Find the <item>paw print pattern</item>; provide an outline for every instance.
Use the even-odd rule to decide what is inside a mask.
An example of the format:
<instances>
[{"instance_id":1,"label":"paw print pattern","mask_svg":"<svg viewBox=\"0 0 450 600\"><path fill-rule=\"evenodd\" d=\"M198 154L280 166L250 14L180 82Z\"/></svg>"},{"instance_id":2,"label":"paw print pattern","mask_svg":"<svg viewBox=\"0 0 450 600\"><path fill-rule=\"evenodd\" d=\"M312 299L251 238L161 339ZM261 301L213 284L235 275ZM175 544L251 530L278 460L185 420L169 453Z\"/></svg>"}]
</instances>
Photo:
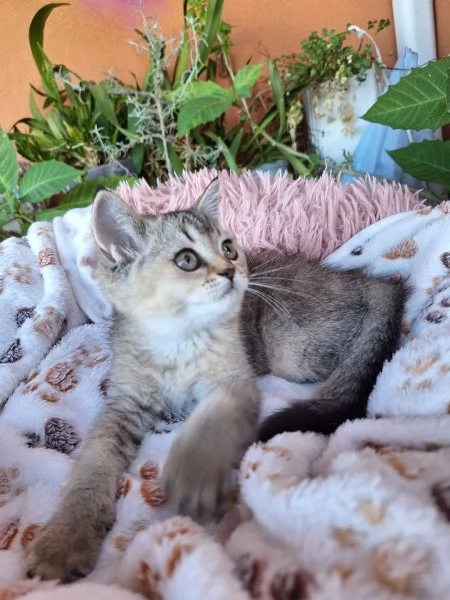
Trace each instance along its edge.
<instances>
[{"instance_id":1,"label":"paw print pattern","mask_svg":"<svg viewBox=\"0 0 450 600\"><path fill-rule=\"evenodd\" d=\"M20 360L23 356L23 350L20 338L17 338L3 353L0 357L0 364L9 364L14 363Z\"/></svg>"},{"instance_id":2,"label":"paw print pattern","mask_svg":"<svg viewBox=\"0 0 450 600\"><path fill-rule=\"evenodd\" d=\"M45 377L46 382L58 391L62 393L71 391L78 385L78 379L75 374L73 366L66 362L59 362L52 366L48 371Z\"/></svg>"},{"instance_id":3,"label":"paw print pattern","mask_svg":"<svg viewBox=\"0 0 450 600\"><path fill-rule=\"evenodd\" d=\"M45 425L45 447L51 449L70 455L81 443L81 438L72 425L71 425L61 418L54 417L49 419L48 419Z\"/></svg>"}]
</instances>

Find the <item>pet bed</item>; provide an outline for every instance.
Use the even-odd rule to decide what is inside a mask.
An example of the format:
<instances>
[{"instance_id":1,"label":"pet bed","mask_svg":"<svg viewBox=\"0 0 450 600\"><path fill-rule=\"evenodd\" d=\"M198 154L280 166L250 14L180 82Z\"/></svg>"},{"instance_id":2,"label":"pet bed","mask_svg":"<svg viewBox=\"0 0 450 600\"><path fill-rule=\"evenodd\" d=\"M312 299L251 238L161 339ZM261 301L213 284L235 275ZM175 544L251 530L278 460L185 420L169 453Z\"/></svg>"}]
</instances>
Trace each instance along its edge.
<instances>
[{"instance_id":1,"label":"pet bed","mask_svg":"<svg viewBox=\"0 0 450 600\"><path fill-rule=\"evenodd\" d=\"M51 223L33 223L26 239L8 239L0 245L0 398L4 406L0 419L0 598L7 600L25 595L31 600L88 598L122 600L145 597L155 600L334 599L360 598L378 600L398 598L442 599L449 596L450 527L447 518L446 497L450 475L450 202L433 208L423 206L406 188L366 179L345 187L325 173L317 182L290 178L218 173L222 196L221 219L248 251L274 247L286 252L296 252L344 268L364 267L371 273L405 279L411 290L404 317L402 345L379 376L369 402L369 418L345 424L329 439L313 434L282 434L264 445L251 446L240 466L240 501L218 526L205 528L170 512L159 480L162 464L181 424L168 424L165 433L147 435L136 459L118 484L116 523L103 544L96 569L86 580L70 585L24 580L24 551L43 523L49 520L90 429L104 404L104 386L110 359L108 335L110 310L93 277L94 256L90 228L90 208L73 210ZM190 206L216 174L210 170L175 178L153 190L142 181L132 189L124 183L118 191L125 200L142 212L152 213ZM259 381L263 396L263 415L298 398L307 398L311 389L266 376Z\"/></svg>"}]
</instances>

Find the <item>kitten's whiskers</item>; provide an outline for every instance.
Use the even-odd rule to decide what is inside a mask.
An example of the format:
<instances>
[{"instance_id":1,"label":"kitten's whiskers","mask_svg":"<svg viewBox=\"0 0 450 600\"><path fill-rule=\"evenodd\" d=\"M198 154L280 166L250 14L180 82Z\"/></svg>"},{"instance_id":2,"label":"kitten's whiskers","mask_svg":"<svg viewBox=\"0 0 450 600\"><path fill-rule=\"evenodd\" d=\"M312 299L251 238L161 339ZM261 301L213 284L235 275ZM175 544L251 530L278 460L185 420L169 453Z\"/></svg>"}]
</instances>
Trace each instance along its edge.
<instances>
[{"instance_id":1,"label":"kitten's whiskers","mask_svg":"<svg viewBox=\"0 0 450 600\"><path fill-rule=\"evenodd\" d=\"M248 292L253 294L258 297L259 297L265 302L280 316L287 317L291 317L291 315L284 305L278 301L272 298L260 290L257 290L249 286L247 289Z\"/></svg>"},{"instance_id":2,"label":"kitten's whiskers","mask_svg":"<svg viewBox=\"0 0 450 600\"><path fill-rule=\"evenodd\" d=\"M325 303L317 297L303 292L282 286L276 285L271 285L267 283L261 283L257 281L251 281L250 284L261 288L265 288L271 290L276 291L300 298L305 299L309 299L313 300L318 303L324 305ZM272 278L267 278L271 281L272 281Z\"/></svg>"}]
</instances>

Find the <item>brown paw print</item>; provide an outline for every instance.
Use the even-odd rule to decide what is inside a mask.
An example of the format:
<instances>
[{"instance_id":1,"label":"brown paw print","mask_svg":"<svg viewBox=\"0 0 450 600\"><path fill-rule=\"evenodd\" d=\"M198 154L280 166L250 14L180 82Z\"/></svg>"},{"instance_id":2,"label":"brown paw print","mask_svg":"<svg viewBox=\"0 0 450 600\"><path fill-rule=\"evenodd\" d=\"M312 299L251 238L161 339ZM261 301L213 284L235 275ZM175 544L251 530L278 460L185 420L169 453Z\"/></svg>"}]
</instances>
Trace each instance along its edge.
<instances>
[{"instance_id":1,"label":"brown paw print","mask_svg":"<svg viewBox=\"0 0 450 600\"><path fill-rule=\"evenodd\" d=\"M156 479L159 475L159 467L155 462L150 460L143 464L140 470L140 474L143 479L147 480Z\"/></svg>"},{"instance_id":2,"label":"brown paw print","mask_svg":"<svg viewBox=\"0 0 450 600\"><path fill-rule=\"evenodd\" d=\"M51 248L46 248L38 252L38 262L40 267L43 268L43 267L56 265L58 261L55 253Z\"/></svg>"},{"instance_id":3,"label":"brown paw print","mask_svg":"<svg viewBox=\"0 0 450 600\"><path fill-rule=\"evenodd\" d=\"M147 598L154 600L163 600L160 584L162 577L161 573L156 569L152 568L149 564L142 560L139 564L138 578L139 586L139 591Z\"/></svg>"},{"instance_id":4,"label":"brown paw print","mask_svg":"<svg viewBox=\"0 0 450 600\"><path fill-rule=\"evenodd\" d=\"M1 471L0 469L0 495L4 495L10 493L12 489L10 478L6 470L2 469Z\"/></svg>"},{"instance_id":5,"label":"brown paw print","mask_svg":"<svg viewBox=\"0 0 450 600\"><path fill-rule=\"evenodd\" d=\"M5 271L5 273L13 278L15 282L26 285L30 285L34 283L35 277L33 269L30 265L24 265L17 262L14 262L10 270Z\"/></svg>"},{"instance_id":6,"label":"brown paw print","mask_svg":"<svg viewBox=\"0 0 450 600\"><path fill-rule=\"evenodd\" d=\"M245 590L248 591L253 598L257 598L261 596L264 573L267 567L266 563L253 557L248 552L238 557L236 562L235 573Z\"/></svg>"},{"instance_id":7,"label":"brown paw print","mask_svg":"<svg viewBox=\"0 0 450 600\"><path fill-rule=\"evenodd\" d=\"M145 480L141 485L140 491L141 495L145 502L147 504L153 508L158 508L163 506L167 503L167 498L164 490L161 484L153 480Z\"/></svg>"},{"instance_id":8,"label":"brown paw print","mask_svg":"<svg viewBox=\"0 0 450 600\"><path fill-rule=\"evenodd\" d=\"M19 530L19 525L20 519L16 518L12 519L5 524L0 531L0 550L5 550L9 549L15 538Z\"/></svg>"},{"instance_id":9,"label":"brown paw print","mask_svg":"<svg viewBox=\"0 0 450 600\"><path fill-rule=\"evenodd\" d=\"M44 392L40 394L40 398L43 402L54 403L58 402L60 398L56 393L52 392Z\"/></svg>"},{"instance_id":10,"label":"brown paw print","mask_svg":"<svg viewBox=\"0 0 450 600\"><path fill-rule=\"evenodd\" d=\"M56 417L54 417L47 420L45 426L45 447L49 449L53 449L68 455L72 453L81 443L81 438L72 426L64 420Z\"/></svg>"},{"instance_id":11,"label":"brown paw print","mask_svg":"<svg viewBox=\"0 0 450 600\"><path fill-rule=\"evenodd\" d=\"M307 594L306 585L310 582L311 577L298 572L289 572L285 573L276 573L272 579L269 586L270 592L270 597L276 600L302 600L307 598Z\"/></svg>"},{"instance_id":12,"label":"brown paw print","mask_svg":"<svg viewBox=\"0 0 450 600\"><path fill-rule=\"evenodd\" d=\"M32 448L39 447L41 444L41 439L39 435L37 433L33 432L29 432L24 434L24 436L27 440L27 447Z\"/></svg>"},{"instance_id":13,"label":"brown paw print","mask_svg":"<svg viewBox=\"0 0 450 600\"><path fill-rule=\"evenodd\" d=\"M175 544L171 551L171 552L167 559L166 566L166 570L168 577L172 577L176 569L184 556L186 556L192 553L195 547L192 544L184 542L180 542Z\"/></svg>"},{"instance_id":14,"label":"brown paw print","mask_svg":"<svg viewBox=\"0 0 450 600\"><path fill-rule=\"evenodd\" d=\"M389 251L385 254L385 258L392 260L401 259L403 258L408 259L413 257L417 253L418 247L417 243L412 239L408 239L402 241Z\"/></svg>"},{"instance_id":15,"label":"brown paw print","mask_svg":"<svg viewBox=\"0 0 450 600\"><path fill-rule=\"evenodd\" d=\"M21 345L21 341L18 337L0 357L0 364L7 364L14 363L20 360L23 356L23 350Z\"/></svg>"},{"instance_id":16,"label":"brown paw print","mask_svg":"<svg viewBox=\"0 0 450 600\"><path fill-rule=\"evenodd\" d=\"M445 313L445 312L435 310L430 312L426 315L426 320L431 323L438 324L444 321L447 317Z\"/></svg>"},{"instance_id":17,"label":"brown paw print","mask_svg":"<svg viewBox=\"0 0 450 600\"><path fill-rule=\"evenodd\" d=\"M384 588L393 594L408 595L413 594L419 584L421 578L431 570L433 562L428 549L417 544L413 544L406 539L398 538L393 538L384 541L373 549L371 558L373 574L378 583Z\"/></svg>"},{"instance_id":18,"label":"brown paw print","mask_svg":"<svg viewBox=\"0 0 450 600\"><path fill-rule=\"evenodd\" d=\"M450 268L450 252L444 252L440 257L441 261L446 268Z\"/></svg>"},{"instance_id":19,"label":"brown paw print","mask_svg":"<svg viewBox=\"0 0 450 600\"><path fill-rule=\"evenodd\" d=\"M21 535L20 542L23 550L26 550L29 545L34 539L36 535L40 528L39 524L33 523L24 529Z\"/></svg>"},{"instance_id":20,"label":"brown paw print","mask_svg":"<svg viewBox=\"0 0 450 600\"><path fill-rule=\"evenodd\" d=\"M121 498L122 497L126 497L130 490L131 490L132 484L131 480L128 477L124 476L119 479L117 486L116 494L116 498L117 500Z\"/></svg>"},{"instance_id":21,"label":"brown paw print","mask_svg":"<svg viewBox=\"0 0 450 600\"><path fill-rule=\"evenodd\" d=\"M71 365L65 361L54 365L49 369L45 377L46 382L60 392L64 393L73 390L78 383L78 380Z\"/></svg>"},{"instance_id":22,"label":"brown paw print","mask_svg":"<svg viewBox=\"0 0 450 600\"><path fill-rule=\"evenodd\" d=\"M35 307L23 307L16 312L15 316L16 326L21 327L26 320L33 317L35 312Z\"/></svg>"},{"instance_id":23,"label":"brown paw print","mask_svg":"<svg viewBox=\"0 0 450 600\"><path fill-rule=\"evenodd\" d=\"M437 483L432 486L431 490L431 494L437 506L440 511L449 522L450 520L450 480L446 480Z\"/></svg>"},{"instance_id":24,"label":"brown paw print","mask_svg":"<svg viewBox=\"0 0 450 600\"><path fill-rule=\"evenodd\" d=\"M438 208L445 214L450 214L450 201L444 201L438 205Z\"/></svg>"},{"instance_id":25,"label":"brown paw print","mask_svg":"<svg viewBox=\"0 0 450 600\"><path fill-rule=\"evenodd\" d=\"M41 315L35 315L33 327L37 333L41 333L50 338L54 337L56 333L61 331L64 321L62 315L54 308L50 306L46 306L43 310Z\"/></svg>"}]
</instances>

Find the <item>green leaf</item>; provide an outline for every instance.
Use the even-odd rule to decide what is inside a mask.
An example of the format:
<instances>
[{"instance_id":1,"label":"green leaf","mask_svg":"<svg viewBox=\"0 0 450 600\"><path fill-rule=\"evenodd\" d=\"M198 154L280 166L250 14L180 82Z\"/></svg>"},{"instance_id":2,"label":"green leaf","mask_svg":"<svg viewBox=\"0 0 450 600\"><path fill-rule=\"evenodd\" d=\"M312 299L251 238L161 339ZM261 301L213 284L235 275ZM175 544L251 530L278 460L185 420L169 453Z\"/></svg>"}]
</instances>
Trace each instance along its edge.
<instances>
[{"instance_id":1,"label":"green leaf","mask_svg":"<svg viewBox=\"0 0 450 600\"><path fill-rule=\"evenodd\" d=\"M131 150L131 156L134 168L137 174L140 174L142 169L145 155L145 144L138 144L133 146Z\"/></svg>"},{"instance_id":2,"label":"green leaf","mask_svg":"<svg viewBox=\"0 0 450 600\"><path fill-rule=\"evenodd\" d=\"M211 132L205 132L206 136L216 142L228 165L228 166L233 173L237 174L239 171L237 164L234 157L232 153L226 144L221 137Z\"/></svg>"},{"instance_id":3,"label":"green leaf","mask_svg":"<svg viewBox=\"0 0 450 600\"><path fill-rule=\"evenodd\" d=\"M66 208L52 208L50 209L46 209L42 211L37 212L36 217L36 221L52 221L55 217L62 216L70 209Z\"/></svg>"},{"instance_id":4,"label":"green leaf","mask_svg":"<svg viewBox=\"0 0 450 600\"><path fill-rule=\"evenodd\" d=\"M51 133L55 139L59 142L63 141L65 136L64 137L65 129L59 110L55 108L47 113L46 118L47 123Z\"/></svg>"},{"instance_id":5,"label":"green leaf","mask_svg":"<svg viewBox=\"0 0 450 600\"><path fill-rule=\"evenodd\" d=\"M200 60L205 66L210 53L215 41L216 41L221 21L221 17L224 3L224 0L209 0L207 4L207 10L204 29L201 44L200 42L199 54Z\"/></svg>"},{"instance_id":6,"label":"green leaf","mask_svg":"<svg viewBox=\"0 0 450 600\"><path fill-rule=\"evenodd\" d=\"M167 149L171 165L173 170L176 175L181 175L184 169L184 164L183 162L171 144L167 144Z\"/></svg>"},{"instance_id":7,"label":"green leaf","mask_svg":"<svg viewBox=\"0 0 450 600\"><path fill-rule=\"evenodd\" d=\"M122 182L136 183L136 178L128 176L110 176L95 178L83 181L64 194L58 207L46 209L37 213L37 220L51 220L58 216L63 216L69 210L76 208L82 208L90 205L93 201L95 196L99 189L109 188L114 189Z\"/></svg>"},{"instance_id":8,"label":"green leaf","mask_svg":"<svg viewBox=\"0 0 450 600\"><path fill-rule=\"evenodd\" d=\"M254 64L248 64L240 69L236 74L233 85L236 95L240 98L248 98L251 94L251 90L260 78L263 66L262 64L252 65Z\"/></svg>"},{"instance_id":9,"label":"green leaf","mask_svg":"<svg viewBox=\"0 0 450 600\"><path fill-rule=\"evenodd\" d=\"M279 124L278 136L282 135L285 129L286 121L286 114L285 103L282 80L275 61L269 59L268 66L270 82L275 103L278 112Z\"/></svg>"},{"instance_id":10,"label":"green leaf","mask_svg":"<svg viewBox=\"0 0 450 600\"><path fill-rule=\"evenodd\" d=\"M71 208L78 208L87 206L93 201L96 194L99 190L107 188L112 190L116 189L121 182L135 183L137 178L130 176L113 175L111 176L103 176L85 180L80 183L64 194L59 205L60 208L64 208L67 210Z\"/></svg>"},{"instance_id":11,"label":"green leaf","mask_svg":"<svg viewBox=\"0 0 450 600\"><path fill-rule=\"evenodd\" d=\"M68 3L52 3L45 5L37 11L32 20L29 29L29 40L32 53L36 64L38 65L41 57L40 53L37 49L37 45L43 46L45 25L48 17L55 8L62 6L68 6Z\"/></svg>"},{"instance_id":12,"label":"green leaf","mask_svg":"<svg viewBox=\"0 0 450 600\"><path fill-rule=\"evenodd\" d=\"M19 193L21 201L26 202L35 203L43 201L60 192L66 187L82 176L83 172L56 160L51 160L32 165L24 175L19 185Z\"/></svg>"},{"instance_id":13,"label":"green leaf","mask_svg":"<svg viewBox=\"0 0 450 600\"><path fill-rule=\"evenodd\" d=\"M190 87L188 100L181 106L178 117L178 135L182 137L201 124L205 124L213 121L224 114L229 107L233 104L233 91L230 89L226 89L210 81L197 81Z\"/></svg>"},{"instance_id":14,"label":"green leaf","mask_svg":"<svg viewBox=\"0 0 450 600\"><path fill-rule=\"evenodd\" d=\"M244 129L241 127L234 137L233 140L230 145L230 152L235 160L238 153L241 146L244 134Z\"/></svg>"},{"instance_id":15,"label":"green leaf","mask_svg":"<svg viewBox=\"0 0 450 600\"><path fill-rule=\"evenodd\" d=\"M6 132L0 129L0 193L10 193L17 184L19 175L19 167L14 148Z\"/></svg>"},{"instance_id":16,"label":"green leaf","mask_svg":"<svg viewBox=\"0 0 450 600\"><path fill-rule=\"evenodd\" d=\"M285 147L281 144L277 144L276 148L277 147L282 156L288 160L292 168L297 176L309 176L309 170L303 161L292 153L289 148Z\"/></svg>"},{"instance_id":17,"label":"green leaf","mask_svg":"<svg viewBox=\"0 0 450 600\"><path fill-rule=\"evenodd\" d=\"M45 123L45 120L37 105L36 100L35 102L33 90L30 90L29 100L30 110L33 117L33 118L41 123Z\"/></svg>"},{"instance_id":18,"label":"green leaf","mask_svg":"<svg viewBox=\"0 0 450 600\"><path fill-rule=\"evenodd\" d=\"M177 87L181 84L183 76L184 76L188 68L188 63L190 54L189 37L189 33L187 27L186 20L184 23L184 29L182 39L182 43L177 56L174 71L173 83L173 87Z\"/></svg>"},{"instance_id":19,"label":"green leaf","mask_svg":"<svg viewBox=\"0 0 450 600\"><path fill-rule=\"evenodd\" d=\"M109 122L126 136L131 139L133 138L137 138L137 135L121 126L117 118L114 104L103 81L102 83L89 86L89 88L97 104L98 109L105 118Z\"/></svg>"},{"instance_id":20,"label":"green leaf","mask_svg":"<svg viewBox=\"0 0 450 600\"><path fill-rule=\"evenodd\" d=\"M412 143L405 147L400 149L388 152L389 154L402 169L416 178L422 181L427 181L434 182L445 185L450 185L450 142L437 140L435 141L425 141L417 143Z\"/></svg>"},{"instance_id":21,"label":"green leaf","mask_svg":"<svg viewBox=\"0 0 450 600\"><path fill-rule=\"evenodd\" d=\"M398 83L389 87L386 93L379 97L377 101L366 113L363 118L369 121L389 126L395 129L416 130L428 129L436 130L450 122L450 114L446 101L446 89L450 64L450 57L446 57L440 60L429 62L426 66L413 69L411 73L401 78Z\"/></svg>"},{"instance_id":22,"label":"green leaf","mask_svg":"<svg viewBox=\"0 0 450 600\"><path fill-rule=\"evenodd\" d=\"M32 54L37 68L42 80L43 85L47 93L54 98L58 98L59 94L51 62L46 55L43 49L45 24L49 16L54 9L58 7L68 5L68 3L51 3L44 6L36 12L31 22L29 29L29 42Z\"/></svg>"},{"instance_id":23,"label":"green leaf","mask_svg":"<svg viewBox=\"0 0 450 600\"><path fill-rule=\"evenodd\" d=\"M80 105L82 104L79 97L75 91L72 81L72 78L75 74L64 66L60 66L59 71L62 78L64 87L65 93L69 102L69 106L79 109Z\"/></svg>"}]
</instances>

